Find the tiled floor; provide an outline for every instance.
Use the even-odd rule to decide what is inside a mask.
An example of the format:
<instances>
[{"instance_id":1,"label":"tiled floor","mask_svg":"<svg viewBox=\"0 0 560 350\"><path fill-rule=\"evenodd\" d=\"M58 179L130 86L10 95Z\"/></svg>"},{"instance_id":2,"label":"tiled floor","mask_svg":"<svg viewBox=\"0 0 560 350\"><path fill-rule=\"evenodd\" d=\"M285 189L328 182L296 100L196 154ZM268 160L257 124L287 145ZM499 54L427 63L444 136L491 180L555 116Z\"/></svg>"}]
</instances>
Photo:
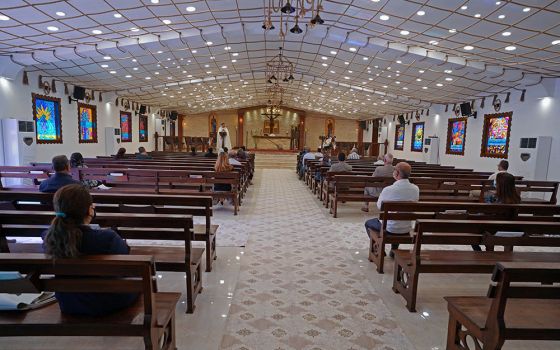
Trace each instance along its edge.
<instances>
[{"instance_id":1,"label":"tiled floor","mask_svg":"<svg viewBox=\"0 0 560 350\"><path fill-rule=\"evenodd\" d=\"M362 222L375 215L374 211L367 215L359 211L359 204L345 204L340 207L340 217L334 220L298 179L292 170L265 170L257 170L254 185L250 189L239 216L234 217L229 208L216 208L214 222L220 222L228 238L221 241L227 245L242 242L248 237L247 247L217 247L218 257L213 272L203 274L204 291L198 297L194 315L185 314L184 298L176 309L178 349L213 350L359 350L363 349L404 350L444 350L447 327L447 312L443 295L485 295L489 281L489 275L424 275L420 282L417 313L408 313L401 297L392 292L392 260L387 261L385 275L377 274L372 263L367 260L367 243ZM0 349L76 349L106 349L142 349L142 342L137 340L94 339L72 338L58 339L29 337L0 339ZM184 276L179 273L162 273L158 281L161 291L184 291ZM504 350L541 350L559 349L560 344L547 342L507 342Z\"/></svg>"}]
</instances>

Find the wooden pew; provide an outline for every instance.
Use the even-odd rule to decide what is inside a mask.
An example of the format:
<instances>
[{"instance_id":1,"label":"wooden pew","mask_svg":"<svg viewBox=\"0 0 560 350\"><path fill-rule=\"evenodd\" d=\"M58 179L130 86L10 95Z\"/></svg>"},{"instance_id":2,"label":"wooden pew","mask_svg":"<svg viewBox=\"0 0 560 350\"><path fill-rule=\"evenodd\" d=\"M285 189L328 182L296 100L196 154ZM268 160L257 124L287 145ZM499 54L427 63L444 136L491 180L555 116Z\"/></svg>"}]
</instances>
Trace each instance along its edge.
<instances>
[{"instance_id":1,"label":"wooden pew","mask_svg":"<svg viewBox=\"0 0 560 350\"><path fill-rule=\"evenodd\" d=\"M383 202L379 218L382 222L381 231L369 230L370 243L369 248L369 260L375 263L377 272L383 273L385 254L385 246L392 244L414 244L412 225L410 235L391 235L387 233L387 221L392 220L398 220L415 221L421 219L430 219L451 220L455 219L468 220L510 220L533 221L560 221L560 217L553 217L560 215L560 206L548 204L498 204L455 202L414 202L396 201L392 202Z\"/></svg>"},{"instance_id":2,"label":"wooden pew","mask_svg":"<svg viewBox=\"0 0 560 350\"><path fill-rule=\"evenodd\" d=\"M206 224L194 224L194 240L206 242L206 272L211 272L213 262L216 258L216 234L219 226L211 224L212 210L212 197L152 194L117 193L95 191L91 193L97 212L168 214L178 214L204 217ZM0 210L53 211L52 200L55 193L0 191Z\"/></svg>"},{"instance_id":3,"label":"wooden pew","mask_svg":"<svg viewBox=\"0 0 560 350\"><path fill-rule=\"evenodd\" d=\"M560 252L534 252L498 251L476 251L448 249L444 250L425 250L424 245L449 245L456 246L485 245L489 247L500 246L509 247L522 246L545 247L560 247L560 222L524 221L447 220L439 220L427 219L417 221L416 226L413 251L396 250L393 287L393 291L402 295L406 302L406 307L410 312L415 312L419 277L420 273L491 273L496 262L537 262L541 263L560 262ZM499 231L512 232L524 232L522 237L500 236L494 234Z\"/></svg>"},{"instance_id":4,"label":"wooden pew","mask_svg":"<svg viewBox=\"0 0 560 350\"><path fill-rule=\"evenodd\" d=\"M186 272L187 313L194 312L196 296L202 291L202 284L201 259L205 248L192 248L192 217L187 215L155 214L141 214L99 213L92 223L105 227L113 228L120 236L126 239L155 240L172 240L184 242L184 247L154 246L131 246L130 255L154 255L157 270L165 271ZM8 243L6 237L40 237L53 218L53 212L37 211L0 211L0 252L42 252L40 245L29 243Z\"/></svg>"},{"instance_id":5,"label":"wooden pew","mask_svg":"<svg viewBox=\"0 0 560 350\"><path fill-rule=\"evenodd\" d=\"M74 259L58 259L54 262L52 257L42 254L0 254L0 271L16 271L27 277L22 281L0 281L0 293L39 293L45 291L54 292L93 293L97 292L112 293L139 293L139 300L130 307L107 316L75 316L62 314L57 303L32 310L15 312L0 311L0 337L23 336L94 336L143 337L145 349L162 349L171 350L176 349L175 308L181 293L158 293L152 256L102 255L90 256Z\"/></svg>"},{"instance_id":6,"label":"wooden pew","mask_svg":"<svg viewBox=\"0 0 560 350\"><path fill-rule=\"evenodd\" d=\"M445 297L448 304L449 320L447 343L447 350L462 350L467 348L466 341L469 336L476 344L476 349L485 349L500 350L506 340L527 340L534 341L539 340L560 341L560 280L560 263L500 262L495 266L490 287L486 297L471 296ZM528 343L526 348L530 348L532 344Z\"/></svg>"}]
</instances>

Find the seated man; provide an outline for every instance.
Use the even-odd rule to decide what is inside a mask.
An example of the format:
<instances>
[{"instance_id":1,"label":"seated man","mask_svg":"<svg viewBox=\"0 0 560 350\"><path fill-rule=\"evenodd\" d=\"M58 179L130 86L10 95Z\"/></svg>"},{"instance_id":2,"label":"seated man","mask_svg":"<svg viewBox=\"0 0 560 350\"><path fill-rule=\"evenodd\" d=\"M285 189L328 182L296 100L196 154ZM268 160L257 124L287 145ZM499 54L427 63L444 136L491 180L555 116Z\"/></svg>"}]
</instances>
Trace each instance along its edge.
<instances>
[{"instance_id":1,"label":"seated man","mask_svg":"<svg viewBox=\"0 0 560 350\"><path fill-rule=\"evenodd\" d=\"M138 150L139 153L136 154L136 159L142 160L145 159L151 159L153 158L149 155L144 147L139 147Z\"/></svg>"},{"instance_id":2,"label":"seated man","mask_svg":"<svg viewBox=\"0 0 560 350\"><path fill-rule=\"evenodd\" d=\"M72 178L72 176L70 173L70 163L68 159L65 155L55 156L52 160L52 164L55 174L40 183L39 189L41 192L52 193L56 192L60 188L72 184L81 184L81 182Z\"/></svg>"},{"instance_id":3,"label":"seated man","mask_svg":"<svg viewBox=\"0 0 560 350\"><path fill-rule=\"evenodd\" d=\"M207 151L204 155L204 157L213 158L217 158L218 156L217 154L213 152L213 148L211 147L209 147Z\"/></svg>"},{"instance_id":4,"label":"seated man","mask_svg":"<svg viewBox=\"0 0 560 350\"><path fill-rule=\"evenodd\" d=\"M393 155L389 153L383 156L384 165L376 167L374 172L372 176L375 177L393 177L394 167L392 164L393 162ZM364 195L375 197L379 196L382 190L382 187L366 187L364 190ZM365 202L361 210L365 212L369 212L369 203Z\"/></svg>"},{"instance_id":5,"label":"seated man","mask_svg":"<svg viewBox=\"0 0 560 350\"><path fill-rule=\"evenodd\" d=\"M377 160L372 164L375 165L384 165L384 157L383 155L379 155L377 158Z\"/></svg>"},{"instance_id":6,"label":"seated man","mask_svg":"<svg viewBox=\"0 0 560 350\"><path fill-rule=\"evenodd\" d=\"M241 165L241 163L236 159L237 153L235 150L231 150L228 152L229 160L229 164L232 165Z\"/></svg>"},{"instance_id":7,"label":"seated man","mask_svg":"<svg viewBox=\"0 0 560 350\"><path fill-rule=\"evenodd\" d=\"M354 146L351 151L347 158L349 160L356 160L360 159L360 155L359 155L357 150Z\"/></svg>"},{"instance_id":8,"label":"seated man","mask_svg":"<svg viewBox=\"0 0 560 350\"><path fill-rule=\"evenodd\" d=\"M378 208L380 209L384 201L419 201L419 187L409 182L409 179L411 171L411 167L407 162L402 162L397 164L394 170L393 175L396 181L391 186L385 187L379 196L377 203ZM412 221L404 220L389 220L387 223L387 234L392 235L408 235L412 227ZM370 234L369 230L380 231L382 227L382 222L377 218L366 221L365 226L368 238ZM393 250L398 249L399 244L392 244L391 249L390 256L394 257Z\"/></svg>"},{"instance_id":9,"label":"seated man","mask_svg":"<svg viewBox=\"0 0 560 350\"><path fill-rule=\"evenodd\" d=\"M341 152L338 155L338 162L332 164L329 170L329 172L351 172L352 170L352 166L346 162L346 157L345 153Z\"/></svg>"},{"instance_id":10,"label":"seated man","mask_svg":"<svg viewBox=\"0 0 560 350\"><path fill-rule=\"evenodd\" d=\"M315 160L316 158L316 154L310 151L309 147L304 147L303 153L304 152L302 159L302 162L300 170L300 177L301 179L304 175L305 171L307 168L306 161L309 160Z\"/></svg>"},{"instance_id":11,"label":"seated man","mask_svg":"<svg viewBox=\"0 0 560 350\"><path fill-rule=\"evenodd\" d=\"M509 162L506 160L502 160L498 163L497 167L498 171L489 176L488 180L495 180L497 175L500 173L506 173L509 167Z\"/></svg>"}]
</instances>

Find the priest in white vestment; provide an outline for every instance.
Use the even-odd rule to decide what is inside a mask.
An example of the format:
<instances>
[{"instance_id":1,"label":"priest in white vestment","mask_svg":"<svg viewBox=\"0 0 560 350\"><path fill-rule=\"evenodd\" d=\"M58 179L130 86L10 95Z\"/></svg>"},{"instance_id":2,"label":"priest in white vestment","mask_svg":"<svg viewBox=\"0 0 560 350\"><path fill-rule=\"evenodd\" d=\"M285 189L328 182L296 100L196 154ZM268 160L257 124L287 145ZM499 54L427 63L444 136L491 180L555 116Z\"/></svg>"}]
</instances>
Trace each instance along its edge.
<instances>
[{"instance_id":1,"label":"priest in white vestment","mask_svg":"<svg viewBox=\"0 0 560 350\"><path fill-rule=\"evenodd\" d=\"M225 146L229 150L233 149L232 148L230 135L228 130L224 123L221 123L221 125L217 133L217 150L223 149Z\"/></svg>"}]
</instances>

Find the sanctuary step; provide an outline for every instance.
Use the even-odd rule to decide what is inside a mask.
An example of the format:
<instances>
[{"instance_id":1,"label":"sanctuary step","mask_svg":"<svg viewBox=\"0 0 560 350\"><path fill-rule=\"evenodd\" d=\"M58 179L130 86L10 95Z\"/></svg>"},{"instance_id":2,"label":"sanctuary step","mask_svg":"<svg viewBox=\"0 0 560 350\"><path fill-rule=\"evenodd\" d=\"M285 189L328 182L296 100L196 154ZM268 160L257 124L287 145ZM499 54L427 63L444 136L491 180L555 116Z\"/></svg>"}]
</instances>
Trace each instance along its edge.
<instances>
[{"instance_id":1,"label":"sanctuary step","mask_svg":"<svg viewBox=\"0 0 560 350\"><path fill-rule=\"evenodd\" d=\"M291 153L261 152L257 151L255 157L255 169L295 169L297 161L297 153Z\"/></svg>"}]
</instances>

